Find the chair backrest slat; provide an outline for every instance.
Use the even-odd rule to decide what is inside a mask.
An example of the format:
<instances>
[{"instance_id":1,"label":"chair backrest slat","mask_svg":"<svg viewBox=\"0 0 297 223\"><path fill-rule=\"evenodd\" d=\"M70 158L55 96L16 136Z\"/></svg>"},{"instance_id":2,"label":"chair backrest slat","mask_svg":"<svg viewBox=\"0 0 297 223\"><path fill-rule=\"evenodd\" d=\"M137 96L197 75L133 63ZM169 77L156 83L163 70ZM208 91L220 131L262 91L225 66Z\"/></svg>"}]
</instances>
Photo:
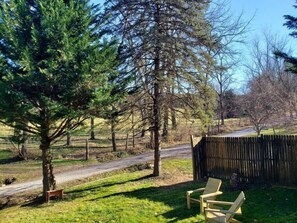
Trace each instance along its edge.
<instances>
[{"instance_id":1,"label":"chair backrest slat","mask_svg":"<svg viewBox=\"0 0 297 223\"><path fill-rule=\"evenodd\" d=\"M242 190L241 192L237 198L234 202L232 206L229 209L229 211L236 212L241 206L245 200L245 196ZM226 214L226 218L227 222L235 215L233 214Z\"/></svg>"},{"instance_id":2,"label":"chair backrest slat","mask_svg":"<svg viewBox=\"0 0 297 223\"><path fill-rule=\"evenodd\" d=\"M205 187L205 189L203 193L203 194L207 194L212 193L219 191L220 187L222 183L223 182L219 179L211 178L209 178ZM211 200L215 199L215 197L210 197L207 199Z\"/></svg>"}]
</instances>

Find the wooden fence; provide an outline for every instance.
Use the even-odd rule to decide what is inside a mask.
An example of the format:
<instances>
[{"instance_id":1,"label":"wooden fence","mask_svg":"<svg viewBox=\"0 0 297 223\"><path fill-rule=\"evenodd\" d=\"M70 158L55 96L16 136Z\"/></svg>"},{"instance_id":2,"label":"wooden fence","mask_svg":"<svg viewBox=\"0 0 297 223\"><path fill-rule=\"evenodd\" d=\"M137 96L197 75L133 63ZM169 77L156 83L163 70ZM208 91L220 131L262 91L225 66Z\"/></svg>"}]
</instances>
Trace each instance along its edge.
<instances>
[{"instance_id":1,"label":"wooden fence","mask_svg":"<svg viewBox=\"0 0 297 223\"><path fill-rule=\"evenodd\" d=\"M197 145L193 147L193 162L194 180L197 180L206 177L230 178L233 173L237 173L240 181L256 183L268 183L288 185L297 185L297 136L262 136L260 137L227 138L211 137L204 137Z\"/></svg>"}]
</instances>

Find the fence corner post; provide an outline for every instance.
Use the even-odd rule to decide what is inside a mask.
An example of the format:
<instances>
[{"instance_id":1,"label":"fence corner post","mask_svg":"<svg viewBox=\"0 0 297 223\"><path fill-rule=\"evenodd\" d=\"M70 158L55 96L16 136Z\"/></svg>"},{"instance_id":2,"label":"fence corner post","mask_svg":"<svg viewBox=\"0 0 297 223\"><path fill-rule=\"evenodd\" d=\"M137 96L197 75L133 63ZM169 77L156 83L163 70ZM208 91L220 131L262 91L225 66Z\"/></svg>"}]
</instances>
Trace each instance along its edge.
<instances>
[{"instance_id":1,"label":"fence corner post","mask_svg":"<svg viewBox=\"0 0 297 223\"><path fill-rule=\"evenodd\" d=\"M266 176L265 171L265 165L264 161L265 163L264 156L264 138L263 134L261 134L259 140L260 138L259 148L260 146L260 154L261 170L260 175L261 179L261 183L265 183Z\"/></svg>"},{"instance_id":2,"label":"fence corner post","mask_svg":"<svg viewBox=\"0 0 297 223\"><path fill-rule=\"evenodd\" d=\"M195 165L195 161L194 150L194 140L193 135L190 135L191 150L192 158L192 163L193 177L193 181L197 181L197 177Z\"/></svg>"}]
</instances>

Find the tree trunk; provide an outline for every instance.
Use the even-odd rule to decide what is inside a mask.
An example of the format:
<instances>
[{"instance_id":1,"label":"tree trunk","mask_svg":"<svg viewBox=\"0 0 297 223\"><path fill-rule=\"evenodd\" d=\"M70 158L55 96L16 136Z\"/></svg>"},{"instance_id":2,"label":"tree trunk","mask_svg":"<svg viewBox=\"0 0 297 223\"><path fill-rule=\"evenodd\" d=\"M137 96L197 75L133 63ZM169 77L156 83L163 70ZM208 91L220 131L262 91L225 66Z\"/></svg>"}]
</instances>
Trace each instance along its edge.
<instances>
[{"instance_id":1,"label":"tree trunk","mask_svg":"<svg viewBox=\"0 0 297 223\"><path fill-rule=\"evenodd\" d=\"M111 122L111 129L112 143L112 147L114 152L117 151L116 144L115 128L115 121L112 117Z\"/></svg>"},{"instance_id":2,"label":"tree trunk","mask_svg":"<svg viewBox=\"0 0 297 223\"><path fill-rule=\"evenodd\" d=\"M56 183L55 178L53 173L52 156L50 150L50 141L47 139L48 138L43 136L41 139L41 143L40 148L42 151L42 161L43 181L43 196L45 200L46 192L47 191L56 189Z\"/></svg>"},{"instance_id":3,"label":"tree trunk","mask_svg":"<svg viewBox=\"0 0 297 223\"><path fill-rule=\"evenodd\" d=\"M153 175L156 176L160 176L161 174L161 158L160 154L161 152L160 143L161 145L160 138L160 133L161 119L160 115L161 109L161 99L160 84L161 80L160 75L160 54L161 46L158 38L157 36L157 41L155 49L154 68L154 89L153 110L153 120L154 142L154 166ZM155 23L158 34L162 33L161 32L160 25L160 5L156 3Z\"/></svg>"},{"instance_id":4,"label":"tree trunk","mask_svg":"<svg viewBox=\"0 0 297 223\"><path fill-rule=\"evenodd\" d=\"M41 110L40 115L41 118L42 116L43 123L41 123L40 142L40 148L42 152L42 162L43 182L43 197L45 201L46 196L46 192L49 190L56 189L56 183L53 171L52 158L50 147L51 143L51 140L49 136L50 122L48 118L46 110Z\"/></svg>"},{"instance_id":5,"label":"tree trunk","mask_svg":"<svg viewBox=\"0 0 297 223\"><path fill-rule=\"evenodd\" d=\"M258 138L261 134L261 129L259 125L257 125L256 127L256 131Z\"/></svg>"},{"instance_id":6,"label":"tree trunk","mask_svg":"<svg viewBox=\"0 0 297 223\"><path fill-rule=\"evenodd\" d=\"M171 115L172 129L175 130L177 129L176 112L175 114L173 99L174 92L174 88L173 86L171 91L170 98L170 105Z\"/></svg>"},{"instance_id":7,"label":"tree trunk","mask_svg":"<svg viewBox=\"0 0 297 223\"><path fill-rule=\"evenodd\" d=\"M154 131L152 130L150 130L150 149L154 149Z\"/></svg>"},{"instance_id":8,"label":"tree trunk","mask_svg":"<svg viewBox=\"0 0 297 223\"><path fill-rule=\"evenodd\" d=\"M72 146L72 138L70 133L68 131L67 133L67 146Z\"/></svg>"},{"instance_id":9,"label":"tree trunk","mask_svg":"<svg viewBox=\"0 0 297 223\"><path fill-rule=\"evenodd\" d=\"M86 160L89 160L89 143L87 138L86 141L86 152L85 156Z\"/></svg>"},{"instance_id":10,"label":"tree trunk","mask_svg":"<svg viewBox=\"0 0 297 223\"><path fill-rule=\"evenodd\" d=\"M171 115L172 129L175 130L177 129L177 127L176 114L174 109L171 109Z\"/></svg>"},{"instance_id":11,"label":"tree trunk","mask_svg":"<svg viewBox=\"0 0 297 223\"><path fill-rule=\"evenodd\" d=\"M223 100L222 102L223 99L221 95L219 101L220 113L221 125L224 125L224 111Z\"/></svg>"},{"instance_id":12,"label":"tree trunk","mask_svg":"<svg viewBox=\"0 0 297 223\"><path fill-rule=\"evenodd\" d=\"M145 133L146 133L145 127L143 127L141 131L141 136L142 138L145 137Z\"/></svg>"},{"instance_id":13,"label":"tree trunk","mask_svg":"<svg viewBox=\"0 0 297 223\"><path fill-rule=\"evenodd\" d=\"M28 133L25 131L23 131L23 138L24 142L22 143L19 156L23 159L26 160L28 160Z\"/></svg>"},{"instance_id":14,"label":"tree trunk","mask_svg":"<svg viewBox=\"0 0 297 223\"><path fill-rule=\"evenodd\" d=\"M135 126L134 119L134 108L132 108L132 147L135 148L135 127L134 124Z\"/></svg>"},{"instance_id":15,"label":"tree trunk","mask_svg":"<svg viewBox=\"0 0 297 223\"><path fill-rule=\"evenodd\" d=\"M95 118L91 117L91 134L90 139L93 140L95 139L95 136L94 127L95 129L94 124L94 119Z\"/></svg>"},{"instance_id":16,"label":"tree trunk","mask_svg":"<svg viewBox=\"0 0 297 223\"><path fill-rule=\"evenodd\" d=\"M217 122L217 129L219 135L220 132L220 119L218 119Z\"/></svg>"},{"instance_id":17,"label":"tree trunk","mask_svg":"<svg viewBox=\"0 0 297 223\"><path fill-rule=\"evenodd\" d=\"M165 105L164 115L163 122L163 129L162 136L165 142L168 142L168 138L169 134L168 132L169 118L169 110L167 105Z\"/></svg>"},{"instance_id":18,"label":"tree trunk","mask_svg":"<svg viewBox=\"0 0 297 223\"><path fill-rule=\"evenodd\" d=\"M154 168L153 175L156 176L160 176L161 174L161 158L160 154L161 150L160 145L160 123L160 99L159 84L155 82L154 87L155 92L154 95L154 119L154 124L153 128L154 134Z\"/></svg>"},{"instance_id":19,"label":"tree trunk","mask_svg":"<svg viewBox=\"0 0 297 223\"><path fill-rule=\"evenodd\" d=\"M170 87L168 86L164 88L166 88L166 92L164 96L165 100L164 109L163 126L163 129L162 136L165 142L168 142L169 134L169 108L171 100L171 96Z\"/></svg>"},{"instance_id":20,"label":"tree trunk","mask_svg":"<svg viewBox=\"0 0 297 223\"><path fill-rule=\"evenodd\" d=\"M126 138L125 150L127 151L128 149L128 143L129 137L129 133L127 133Z\"/></svg>"},{"instance_id":21,"label":"tree trunk","mask_svg":"<svg viewBox=\"0 0 297 223\"><path fill-rule=\"evenodd\" d=\"M144 137L146 132L147 122L147 113L148 115L147 107L147 103L145 98L143 99L144 101L144 105L141 107L140 112L141 112L142 124L141 137Z\"/></svg>"}]
</instances>

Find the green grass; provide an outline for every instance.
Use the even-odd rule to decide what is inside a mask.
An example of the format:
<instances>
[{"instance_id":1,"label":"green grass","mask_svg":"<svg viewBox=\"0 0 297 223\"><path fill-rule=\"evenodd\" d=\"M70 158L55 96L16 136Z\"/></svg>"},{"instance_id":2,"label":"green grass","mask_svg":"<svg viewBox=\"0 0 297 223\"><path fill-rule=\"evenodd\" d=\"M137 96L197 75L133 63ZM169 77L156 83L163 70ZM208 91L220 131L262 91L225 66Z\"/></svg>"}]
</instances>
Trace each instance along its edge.
<instances>
[{"instance_id":1,"label":"green grass","mask_svg":"<svg viewBox=\"0 0 297 223\"><path fill-rule=\"evenodd\" d=\"M292 133L289 129L283 128L277 128L273 130L273 128L267 128L269 129L265 129L261 131L261 134L266 135L292 135ZM255 137L258 135L255 133L247 135L250 137Z\"/></svg>"},{"instance_id":2,"label":"green grass","mask_svg":"<svg viewBox=\"0 0 297 223\"><path fill-rule=\"evenodd\" d=\"M187 159L171 159L163 161L163 177L159 177L155 178L151 177L151 170L131 172L124 170L95 181L66 189L65 200L55 200L47 204L30 203L5 209L0 212L2 222L37 222L53 222L57 223L61 222L124 223L154 223L177 222L181 223L192 222L204 222L203 216L199 214L199 205L194 203L189 211L186 206L185 191L204 186L204 183L191 182L191 161ZM246 196L246 201L242 208L243 215L237 218L243 222L284 223L297 222L297 207L296 202L297 192L297 188L269 187L270 188L253 187L244 191ZM224 193L219 199L224 200L233 201L239 193L239 191L228 191L227 186L228 182L223 182L223 189Z\"/></svg>"},{"instance_id":3,"label":"green grass","mask_svg":"<svg viewBox=\"0 0 297 223\"><path fill-rule=\"evenodd\" d=\"M7 149L3 149L5 150L0 150L0 163L5 162L5 160L10 159L13 155L12 151Z\"/></svg>"}]
</instances>

